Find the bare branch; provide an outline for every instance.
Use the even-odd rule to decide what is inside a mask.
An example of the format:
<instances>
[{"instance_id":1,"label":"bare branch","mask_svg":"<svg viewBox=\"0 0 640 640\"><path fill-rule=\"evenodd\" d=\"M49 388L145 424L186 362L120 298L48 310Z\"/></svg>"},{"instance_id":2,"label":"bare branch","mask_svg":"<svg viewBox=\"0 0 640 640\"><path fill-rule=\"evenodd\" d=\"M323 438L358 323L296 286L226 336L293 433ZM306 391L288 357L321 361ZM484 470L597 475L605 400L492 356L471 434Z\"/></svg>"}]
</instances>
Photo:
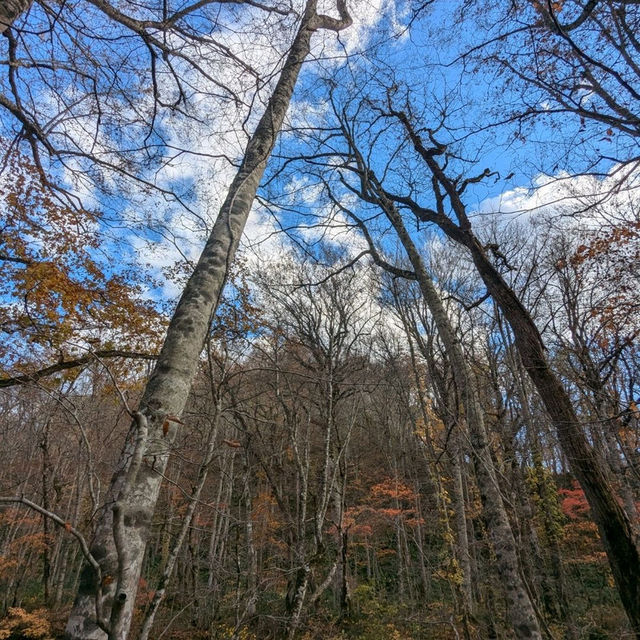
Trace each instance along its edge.
<instances>
[{"instance_id":1,"label":"bare branch","mask_svg":"<svg viewBox=\"0 0 640 640\"><path fill-rule=\"evenodd\" d=\"M81 357L69 360L63 360L32 373L9 377L0 378L0 388L4 388L20 384L25 384L32 383L61 371L67 370L86 365L94 359L107 358L122 358L148 360L156 360L158 355L139 352L116 350L100 350L102 351L91 352Z\"/></svg>"},{"instance_id":2,"label":"bare branch","mask_svg":"<svg viewBox=\"0 0 640 640\"><path fill-rule=\"evenodd\" d=\"M102 615L102 580L101 569L99 563L91 553L84 537L76 528L56 514L31 501L26 498L17 496L0 496L0 503L9 504L22 504L50 519L69 533L78 541L83 555L95 572L96 576L97 589L96 596L96 608L97 622L101 629L108 633L109 628Z\"/></svg>"}]
</instances>

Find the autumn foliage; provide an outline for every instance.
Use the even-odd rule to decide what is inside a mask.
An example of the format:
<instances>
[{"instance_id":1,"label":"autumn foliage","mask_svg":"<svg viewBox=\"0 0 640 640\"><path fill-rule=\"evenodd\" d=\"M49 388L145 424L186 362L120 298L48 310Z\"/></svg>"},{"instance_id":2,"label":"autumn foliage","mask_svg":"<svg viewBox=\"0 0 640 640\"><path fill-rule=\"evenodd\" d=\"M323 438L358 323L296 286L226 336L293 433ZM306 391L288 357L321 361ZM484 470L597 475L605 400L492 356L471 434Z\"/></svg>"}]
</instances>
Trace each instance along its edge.
<instances>
[{"instance_id":1,"label":"autumn foliage","mask_svg":"<svg viewBox=\"0 0 640 640\"><path fill-rule=\"evenodd\" d=\"M109 233L99 213L76 207L61 192L53 190L33 163L15 151L9 154L12 170L3 172L0 182L0 209L3 215L0 236L0 326L5 337L0 348L0 359L7 368L16 363L24 370L25 363L37 353L43 358L56 359L87 345L115 345L122 348L145 345L146 349L157 340L158 317L150 304L141 297L145 280L140 272L131 272L127 266L126 247L118 243Z\"/></svg>"}]
</instances>

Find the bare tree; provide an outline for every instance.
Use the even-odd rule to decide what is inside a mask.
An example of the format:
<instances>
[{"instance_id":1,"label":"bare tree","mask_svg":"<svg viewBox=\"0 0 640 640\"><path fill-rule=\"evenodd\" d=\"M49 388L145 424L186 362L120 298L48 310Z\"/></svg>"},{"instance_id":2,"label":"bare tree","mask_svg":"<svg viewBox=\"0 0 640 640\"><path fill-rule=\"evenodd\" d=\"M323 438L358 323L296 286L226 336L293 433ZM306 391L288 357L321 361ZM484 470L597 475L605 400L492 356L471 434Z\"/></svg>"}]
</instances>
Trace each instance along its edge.
<instances>
[{"instance_id":1,"label":"bare tree","mask_svg":"<svg viewBox=\"0 0 640 640\"><path fill-rule=\"evenodd\" d=\"M306 606L315 603L331 584L346 551L347 535L344 522L347 455L362 393L355 390L366 363L365 354L360 352L366 345L366 338L375 323L376 312L366 291L360 290L365 279L360 271L348 270L331 276L331 270L290 263L285 276L267 270L255 276L269 310L270 321L298 353L297 361L301 385L310 396L301 408L295 407L302 398L301 389L294 383L286 384L277 377L275 394L289 429L300 492L295 509L295 543L292 574L287 595L288 622L287 637L293 639L302 622ZM328 549L326 526L330 521L339 539L333 554ZM329 556L329 569L320 581L319 569L325 556ZM349 606L345 575L341 592L343 608ZM312 473L316 464L320 472Z\"/></svg>"},{"instance_id":2,"label":"bare tree","mask_svg":"<svg viewBox=\"0 0 640 640\"><path fill-rule=\"evenodd\" d=\"M345 161L339 168L343 185L366 202L386 210L392 207L401 223L403 211L417 222L435 225L451 239L467 249L483 282L511 327L520 356L551 418L563 451L586 494L606 550L621 598L634 629L640 632L640 592L637 587L640 576L640 550L628 515L619 502L609 482L601 461L587 440L571 400L560 379L550 367L541 336L531 316L514 291L507 283L488 253L492 248L484 246L473 231L464 200L464 193L469 185L485 178L491 173L488 169L477 176L450 176L447 171L448 156L447 146L439 142L431 130L427 130L428 143L424 141L422 133L411 114L393 107L392 89L383 106L373 106L373 113L390 125L397 124L428 174L429 189L423 189L416 193L397 193L394 185L386 187L373 165L364 159L371 156L371 150L361 151L353 133L354 122L345 119L345 112L338 112L341 119L341 133L346 143ZM492 246L498 264L504 257L497 246ZM433 206L419 202L423 193L432 200ZM356 184L347 180L348 173L356 177ZM363 223L358 226L366 238L367 230Z\"/></svg>"},{"instance_id":3,"label":"bare tree","mask_svg":"<svg viewBox=\"0 0 640 640\"><path fill-rule=\"evenodd\" d=\"M496 554L499 575L503 583L508 604L508 615L518 638L542 638L535 610L520 573L516 545L500 490L488 442L483 413L477 392L477 386L458 337L436 288L428 273L421 255L407 230L400 214L393 201L381 192L371 199L370 193L376 193L375 188L368 180L375 181L347 128L342 129L354 158L357 175L365 177L356 191L363 198L378 205L396 233L405 251L412 268L412 273L397 269L383 259L362 219L333 198L334 204L342 209L363 233L369 243L369 249L374 261L393 274L415 279L431 314L450 361L456 385L461 395L471 439L471 448L489 531Z\"/></svg>"},{"instance_id":4,"label":"bare tree","mask_svg":"<svg viewBox=\"0 0 640 640\"><path fill-rule=\"evenodd\" d=\"M109 621L101 621L103 627L107 626L111 640L126 638L130 625L149 526L174 438L212 318L216 310L230 267L265 167L288 108L301 67L309 52L312 34L321 29L341 30L352 24L344 2L338 2L339 19L317 14L315 1L309 1L268 105L247 146L241 166L233 182L198 263L183 293L170 323L162 350L139 405L119 464L114 474L109 494L113 506L105 508L92 545L93 553L99 557L104 575L112 576L112 580L104 595L103 610ZM95 619L96 576L92 569L87 568L66 629L70 638L101 638L105 634Z\"/></svg>"}]
</instances>

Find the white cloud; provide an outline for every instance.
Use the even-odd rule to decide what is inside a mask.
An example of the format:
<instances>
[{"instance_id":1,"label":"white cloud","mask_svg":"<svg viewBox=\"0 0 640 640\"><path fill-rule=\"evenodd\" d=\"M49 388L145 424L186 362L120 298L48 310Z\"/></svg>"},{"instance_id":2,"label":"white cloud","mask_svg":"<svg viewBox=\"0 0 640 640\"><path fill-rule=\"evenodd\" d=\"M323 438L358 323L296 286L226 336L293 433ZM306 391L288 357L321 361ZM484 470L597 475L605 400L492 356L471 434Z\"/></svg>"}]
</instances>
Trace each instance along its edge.
<instances>
[{"instance_id":1,"label":"white cloud","mask_svg":"<svg viewBox=\"0 0 640 640\"><path fill-rule=\"evenodd\" d=\"M534 222L539 218L563 220L570 226L578 223L581 227L593 228L604 223L608 224L623 221L629 212L637 211L640 204L640 168L636 165L615 165L605 177L587 174L575 175L564 173L553 176L541 174L536 177L532 188L517 187L481 202L473 214L476 226L482 228L484 219L488 217L501 226L515 221Z\"/></svg>"},{"instance_id":2,"label":"white cloud","mask_svg":"<svg viewBox=\"0 0 640 640\"><path fill-rule=\"evenodd\" d=\"M196 262L235 173L237 163L269 97L293 34L293 25L288 25L288 33L249 17L246 23L216 34L217 43L260 74L260 81L236 64L232 64L218 52L201 51L202 69L217 82L235 89L239 102L216 96L216 88L188 66L181 70L183 83L191 90L188 118L167 112L159 116L158 124L167 146L163 165L144 176L147 181L167 191L180 191L188 208L184 208L158 193L129 189L130 205L125 216L131 226L140 230L130 238L133 249L138 253L141 264L150 264L152 273L164 280L163 272L185 259ZM313 52L303 70L306 77L315 72L314 57L320 57L331 67L344 60L345 54L365 46L371 29L394 5L390 0L356 1L348 4L355 23L337 38L335 33L327 31L314 37ZM255 205L243 236L241 251L248 261L278 261L285 250L276 221L261 206ZM361 238L345 230L345 217L333 213L321 226L306 231L309 238L323 236L324 240L351 252L360 251ZM327 104L307 97L291 105L289 125L295 126L322 121L327 111ZM181 285L166 280L160 294L174 299L180 293ZM305 196L309 205L318 195L306 184ZM334 0L327 0L326 13L337 16ZM172 82L169 77L159 89L169 91Z\"/></svg>"}]
</instances>

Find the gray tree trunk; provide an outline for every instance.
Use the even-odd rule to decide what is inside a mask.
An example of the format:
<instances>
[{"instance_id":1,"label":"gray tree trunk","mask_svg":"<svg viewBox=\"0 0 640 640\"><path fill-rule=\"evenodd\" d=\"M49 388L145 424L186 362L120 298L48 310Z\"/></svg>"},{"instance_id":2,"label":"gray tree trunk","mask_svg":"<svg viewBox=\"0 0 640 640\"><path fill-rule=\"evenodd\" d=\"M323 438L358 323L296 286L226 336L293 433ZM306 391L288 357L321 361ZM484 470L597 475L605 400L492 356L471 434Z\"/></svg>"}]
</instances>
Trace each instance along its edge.
<instances>
[{"instance_id":1,"label":"gray tree trunk","mask_svg":"<svg viewBox=\"0 0 640 640\"><path fill-rule=\"evenodd\" d=\"M186 536L190 529L209 470L214 457L216 444L220 411L220 397L215 399L214 415L207 440L206 453L199 467L196 486L190 497L190 501L186 512L182 519L182 522L178 536L164 565L161 577L155 591L151 602L145 616L138 640L148 640L156 615L166 595L167 587L172 577L174 568Z\"/></svg>"},{"instance_id":2,"label":"gray tree trunk","mask_svg":"<svg viewBox=\"0 0 640 640\"><path fill-rule=\"evenodd\" d=\"M254 540L253 519L253 504L252 500L250 479L252 470L249 462L248 451L245 451L245 467L244 492L245 514L246 521L245 528L247 555L247 566L246 585L247 593L246 616L250 618L254 617L256 613L256 606L258 598L258 559L257 552Z\"/></svg>"},{"instance_id":3,"label":"gray tree trunk","mask_svg":"<svg viewBox=\"0 0 640 640\"><path fill-rule=\"evenodd\" d=\"M489 258L485 248L473 232L457 182L450 180L435 158L443 149L427 149L404 113L393 111L392 115L402 123L415 149L432 172L438 211L421 209L411 198L402 199L419 219L437 224L446 235L469 250L475 266L487 289L511 327L516 348L554 426L561 448L582 488L588 501L602 540L622 602L636 636L640 639L640 543L628 514L618 501L617 496L609 481L601 460L587 439L571 399L559 377L550 367L543 340L529 312ZM459 224L444 214L444 196L443 188Z\"/></svg>"},{"instance_id":4,"label":"gray tree trunk","mask_svg":"<svg viewBox=\"0 0 640 640\"><path fill-rule=\"evenodd\" d=\"M266 109L248 143L241 166L229 189L228 194L197 265L187 284L169 325L162 350L144 393L117 469L112 479L109 495L111 505L104 509L92 546L92 552L101 564L104 596L103 610L110 620L96 621L95 604L97 589L95 574L91 568L85 569L66 630L66 637L75 640L104 639L108 634L109 640L126 640L130 627L141 568L152 518L171 448L179 423L176 419L183 411L206 337L260 182L290 103L301 66L309 53L311 37L319 29L341 30L352 24L343 0L336 0L341 19L316 14L316 0L309 0L299 28Z\"/></svg>"},{"instance_id":5,"label":"gray tree trunk","mask_svg":"<svg viewBox=\"0 0 640 640\"><path fill-rule=\"evenodd\" d=\"M477 480L489 532L496 557L497 570L502 581L508 608L507 615L517 637L537 640L542 638L534 607L520 573L516 544L503 501L488 443L483 413L477 394L475 380L466 359L461 345L437 290L426 269L421 256L405 227L401 217L391 201L381 203L406 252L422 294L430 311L452 367L454 379L464 405L469 430Z\"/></svg>"},{"instance_id":6,"label":"gray tree trunk","mask_svg":"<svg viewBox=\"0 0 640 640\"><path fill-rule=\"evenodd\" d=\"M464 602L464 608L465 614L472 615L474 606L473 601L473 593L471 579L471 558L469 550L469 544L466 513L465 508L463 474L463 457L460 445L460 434L456 438L455 446L456 450L453 455L453 469L454 473L453 484L453 493L455 497L454 505L457 534L457 546L458 560L462 574L462 582L461 589Z\"/></svg>"},{"instance_id":7,"label":"gray tree trunk","mask_svg":"<svg viewBox=\"0 0 640 640\"><path fill-rule=\"evenodd\" d=\"M33 1L34 0L3 0L0 3L0 35L2 35L13 23L18 17L29 9Z\"/></svg>"}]
</instances>

